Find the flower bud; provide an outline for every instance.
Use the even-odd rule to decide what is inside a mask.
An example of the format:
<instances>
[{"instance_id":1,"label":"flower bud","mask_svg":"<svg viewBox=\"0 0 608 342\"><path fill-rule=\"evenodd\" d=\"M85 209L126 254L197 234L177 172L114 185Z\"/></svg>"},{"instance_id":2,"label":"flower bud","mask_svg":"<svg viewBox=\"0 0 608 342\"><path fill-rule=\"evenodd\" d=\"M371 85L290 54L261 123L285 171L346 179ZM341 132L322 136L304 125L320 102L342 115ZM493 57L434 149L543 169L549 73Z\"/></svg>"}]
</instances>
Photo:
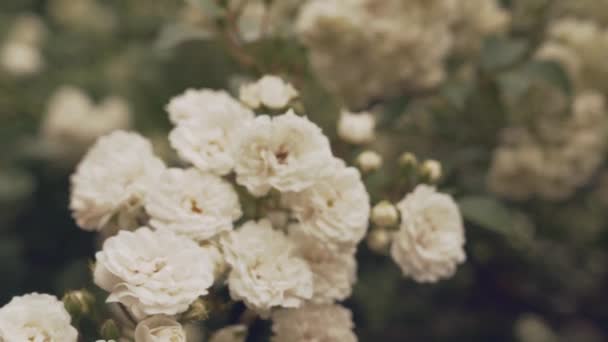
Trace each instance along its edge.
<instances>
[{"instance_id":1,"label":"flower bud","mask_svg":"<svg viewBox=\"0 0 608 342\"><path fill-rule=\"evenodd\" d=\"M372 223L378 226L384 227L393 226L397 224L399 216L397 209L394 205L387 201L382 201L373 207L371 214L371 219Z\"/></svg>"},{"instance_id":2,"label":"flower bud","mask_svg":"<svg viewBox=\"0 0 608 342\"><path fill-rule=\"evenodd\" d=\"M207 319L209 316L209 311L207 305L203 299L199 298L192 303L187 311L183 313L182 318L185 321L199 321Z\"/></svg>"},{"instance_id":3,"label":"flower bud","mask_svg":"<svg viewBox=\"0 0 608 342\"><path fill-rule=\"evenodd\" d=\"M375 138L375 117L370 112L353 113L346 110L342 110L338 123L338 136L344 141L351 144L360 145L372 142Z\"/></svg>"},{"instance_id":4,"label":"flower bud","mask_svg":"<svg viewBox=\"0 0 608 342\"><path fill-rule=\"evenodd\" d=\"M383 160L381 155L374 151L366 150L360 154L357 158L356 162L360 169L365 173L372 172L378 170L382 166Z\"/></svg>"},{"instance_id":5,"label":"flower bud","mask_svg":"<svg viewBox=\"0 0 608 342\"><path fill-rule=\"evenodd\" d=\"M380 228L376 228L369 233L366 239L367 244L370 249L375 252L381 254L387 254L389 246L391 242L391 234L386 229Z\"/></svg>"},{"instance_id":6,"label":"flower bud","mask_svg":"<svg viewBox=\"0 0 608 342\"><path fill-rule=\"evenodd\" d=\"M109 340L117 340L120 336L120 330L118 326L114 320L110 319L107 319L102 325L100 329L100 334L104 339Z\"/></svg>"},{"instance_id":7,"label":"flower bud","mask_svg":"<svg viewBox=\"0 0 608 342\"><path fill-rule=\"evenodd\" d=\"M404 168L408 169L417 167L418 163L418 161L416 157L413 153L407 152L405 152L400 156L399 161L399 165Z\"/></svg>"},{"instance_id":8,"label":"flower bud","mask_svg":"<svg viewBox=\"0 0 608 342\"><path fill-rule=\"evenodd\" d=\"M71 291L65 294L63 298L63 302L66 309L72 317L80 317L88 314L91 312L95 299L93 295L89 292L85 290L78 290L74 291Z\"/></svg>"},{"instance_id":9,"label":"flower bud","mask_svg":"<svg viewBox=\"0 0 608 342\"><path fill-rule=\"evenodd\" d=\"M423 181L428 182L433 184L438 182L442 175L442 166L438 161L434 160L427 160L420 166L420 175Z\"/></svg>"}]
</instances>

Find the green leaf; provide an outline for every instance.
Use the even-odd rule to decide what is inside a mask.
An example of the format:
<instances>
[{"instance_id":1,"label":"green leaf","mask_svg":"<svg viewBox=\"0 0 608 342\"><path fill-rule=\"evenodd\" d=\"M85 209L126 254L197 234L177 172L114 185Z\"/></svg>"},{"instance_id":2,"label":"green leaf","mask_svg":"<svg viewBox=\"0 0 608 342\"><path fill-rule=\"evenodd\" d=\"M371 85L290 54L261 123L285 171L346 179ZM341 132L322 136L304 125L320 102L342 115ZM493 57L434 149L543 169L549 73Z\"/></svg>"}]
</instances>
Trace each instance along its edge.
<instances>
[{"instance_id":1,"label":"green leaf","mask_svg":"<svg viewBox=\"0 0 608 342\"><path fill-rule=\"evenodd\" d=\"M513 65L524 59L529 47L527 41L520 39L507 39L495 37L489 37L484 43L481 54L481 66L486 71L494 71L508 67Z\"/></svg>"},{"instance_id":2,"label":"green leaf","mask_svg":"<svg viewBox=\"0 0 608 342\"><path fill-rule=\"evenodd\" d=\"M495 232L506 235L509 234L513 226L513 217L512 213L507 207L497 200L491 197L475 196L470 196L459 199L458 203L464 218L469 221L479 226Z\"/></svg>"},{"instance_id":3,"label":"green leaf","mask_svg":"<svg viewBox=\"0 0 608 342\"><path fill-rule=\"evenodd\" d=\"M526 73L532 77L537 77L557 87L568 95L572 94L572 86L568 76L564 68L558 62L552 61L533 61L523 66L523 72Z\"/></svg>"}]
</instances>

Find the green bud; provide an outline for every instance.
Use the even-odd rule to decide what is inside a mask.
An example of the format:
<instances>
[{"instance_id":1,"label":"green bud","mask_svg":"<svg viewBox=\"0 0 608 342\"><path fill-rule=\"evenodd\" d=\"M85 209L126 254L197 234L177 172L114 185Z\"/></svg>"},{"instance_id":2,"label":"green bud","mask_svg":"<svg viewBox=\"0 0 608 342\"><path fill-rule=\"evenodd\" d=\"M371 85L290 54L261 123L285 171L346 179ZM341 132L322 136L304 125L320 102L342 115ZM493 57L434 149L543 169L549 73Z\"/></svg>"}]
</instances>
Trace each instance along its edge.
<instances>
[{"instance_id":1,"label":"green bud","mask_svg":"<svg viewBox=\"0 0 608 342\"><path fill-rule=\"evenodd\" d=\"M63 302L66 309L72 317L77 318L88 315L91 311L93 307L95 301L95 297L91 293L86 290L77 290L75 291L71 291L66 293L63 298Z\"/></svg>"},{"instance_id":2,"label":"green bud","mask_svg":"<svg viewBox=\"0 0 608 342\"><path fill-rule=\"evenodd\" d=\"M442 176L442 166L438 161L434 160L426 160L421 166L419 171L421 180L426 183L435 184L439 181Z\"/></svg>"},{"instance_id":3,"label":"green bud","mask_svg":"<svg viewBox=\"0 0 608 342\"><path fill-rule=\"evenodd\" d=\"M120 330L118 326L114 320L110 319L107 319L102 325L100 329L100 333L102 337L103 338L107 340L117 340L120 336Z\"/></svg>"},{"instance_id":4,"label":"green bud","mask_svg":"<svg viewBox=\"0 0 608 342\"><path fill-rule=\"evenodd\" d=\"M209 315L208 305L206 303L202 298L198 298L197 300L192 303L187 311L183 313L182 318L185 321L199 321L207 319Z\"/></svg>"},{"instance_id":5,"label":"green bud","mask_svg":"<svg viewBox=\"0 0 608 342\"><path fill-rule=\"evenodd\" d=\"M410 169L415 168L418 166L418 161L416 157L413 153L408 152L404 152L400 157L399 160L399 164L402 168L406 169Z\"/></svg>"}]
</instances>

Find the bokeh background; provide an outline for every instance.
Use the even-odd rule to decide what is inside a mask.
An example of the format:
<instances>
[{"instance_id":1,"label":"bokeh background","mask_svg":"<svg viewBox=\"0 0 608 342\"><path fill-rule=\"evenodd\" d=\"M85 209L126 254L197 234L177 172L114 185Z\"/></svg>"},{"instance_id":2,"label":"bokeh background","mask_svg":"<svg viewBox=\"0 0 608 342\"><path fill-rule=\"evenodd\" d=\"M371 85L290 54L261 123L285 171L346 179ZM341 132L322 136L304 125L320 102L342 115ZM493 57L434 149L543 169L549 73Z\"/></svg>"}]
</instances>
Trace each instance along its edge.
<instances>
[{"instance_id":1,"label":"bokeh background","mask_svg":"<svg viewBox=\"0 0 608 342\"><path fill-rule=\"evenodd\" d=\"M378 118L377 141L370 147L383 155L386 165L366 179L374 203L383 199L398 200L405 194L391 193L392 181L399 176L398 157L405 151L443 162L444 175L439 187L455 196L465 216L468 260L451 280L425 286L403 278L391 259L373 252L364 243L359 252L359 280L352 297L345 304L353 309L360 341L530 341L608 341L608 233L608 174L604 160L608 111L602 111L588 126L571 123L580 89L591 89L602 97L608 92L608 0L507 0L499 3L512 19L501 36L487 35L473 53L450 56L445 62L447 77L433 92L402 91L352 109L373 109ZM74 129L88 120L77 116L55 135L49 133L50 118L61 90L78 99L87 98L82 108L96 108L96 116L113 116L101 106L109 98L130 117L120 125L139 131L152 140L158 153L170 162L177 160L166 139L170 127L164 107L172 97L189 88L235 89L242 80L253 79L266 72L284 75L300 88L307 112L335 142L334 151L351 163L362 149L339 142L335 135L340 101L330 94L310 69L306 46L291 36L271 37L246 44L245 51L259 62L254 68L242 62L211 29L199 11L211 8L207 1L157 0L1 0L0 5L0 280L0 306L13 296L35 291L60 295L67 290L90 287L89 266L96 248L96 235L79 230L69 214L69 176L91 140L73 135ZM541 51L552 38L550 26L563 18L579 20L585 28L577 39L587 43L573 48L582 55L583 81L573 79L568 58L543 58ZM576 163L593 165L574 170L572 185L565 186L563 174L553 177L553 172L572 160L547 158L527 163L529 155L500 159L496 151L527 149L530 138L547 155L558 155L569 146L566 141L575 133L601 142L574 149ZM269 330L261 325L249 339L263 341ZM105 128L82 126L94 132L103 132ZM545 171L530 172L533 163ZM565 28L570 33L581 27Z\"/></svg>"}]
</instances>

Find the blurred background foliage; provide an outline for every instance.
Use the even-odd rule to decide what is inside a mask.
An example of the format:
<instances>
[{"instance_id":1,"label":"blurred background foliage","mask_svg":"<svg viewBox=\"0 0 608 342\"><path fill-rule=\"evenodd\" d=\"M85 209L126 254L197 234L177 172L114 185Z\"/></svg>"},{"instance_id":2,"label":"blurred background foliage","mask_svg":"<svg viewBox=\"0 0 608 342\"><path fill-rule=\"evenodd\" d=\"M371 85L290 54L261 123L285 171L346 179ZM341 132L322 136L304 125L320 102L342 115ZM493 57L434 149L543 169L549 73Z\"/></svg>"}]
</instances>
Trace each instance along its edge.
<instances>
[{"instance_id":1,"label":"blurred background foliage","mask_svg":"<svg viewBox=\"0 0 608 342\"><path fill-rule=\"evenodd\" d=\"M384 169L365 177L374 203L384 199L398 201L405 193L404 188L396 188L392 182L399 177L398 156L405 151L442 161L444 172L441 188L456 196L467 222L467 262L453 279L434 285L420 285L402 278L397 267L385 257L373 253L363 244L359 252L359 281L347 305L354 310L359 340L410 341L608 341L607 272L608 174L603 164L584 184L566 198L550 200L535 196L513 201L491 192L487 180L495 149L500 145L504 127L533 120L536 112L554 104L546 88L571 102L576 88L563 63L532 58L547 39L547 27L554 19L569 16L595 21L601 28L608 23L608 3L600 0L506 0L501 3L512 12L512 20L508 35L486 37L479 52L469 56L450 56L446 62L448 77L440 86L426 93L407 92L371 103L363 109L372 109L378 116L378 138L372 147L384 156ZM23 76L0 70L0 278L0 305L13 296L33 291L61 294L67 290L90 286L88 264L96 248L95 235L78 229L68 213L69 179L75 161L53 157L40 134L50 97L61 85L79 86L96 102L110 95L125 98L133 115L132 128L150 137L165 160L176 161L165 137L170 127L164 108L169 99L187 88L234 88L238 81L268 73L283 74L300 89L308 114L332 139L336 153L351 163L362 150L334 139L340 103L323 88L308 67L305 48L291 37L274 36L245 44L245 58L204 26L183 0L4 0L0 2L0 45L7 41L14 23L25 15L35 15L43 26L40 47L43 65L38 72ZM222 25L221 10L207 0L194 0ZM606 95L608 78L594 72L596 89ZM267 334L267 327L260 327L260 336Z\"/></svg>"}]
</instances>

